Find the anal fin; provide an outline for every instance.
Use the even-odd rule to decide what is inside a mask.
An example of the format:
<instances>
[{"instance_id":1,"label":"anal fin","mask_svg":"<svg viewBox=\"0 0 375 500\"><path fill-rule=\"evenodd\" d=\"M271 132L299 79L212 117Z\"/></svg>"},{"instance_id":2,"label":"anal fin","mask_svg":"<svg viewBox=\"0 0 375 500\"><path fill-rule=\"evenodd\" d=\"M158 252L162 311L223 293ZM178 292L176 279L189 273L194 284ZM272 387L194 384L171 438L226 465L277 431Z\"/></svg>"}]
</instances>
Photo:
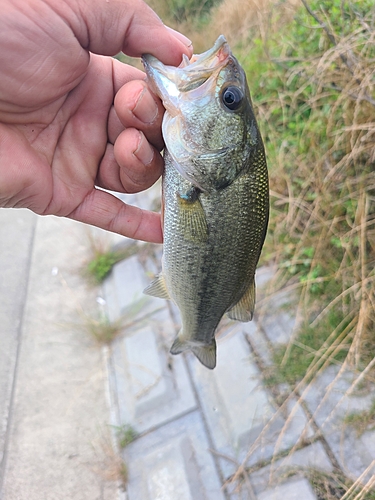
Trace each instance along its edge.
<instances>
[{"instance_id":1,"label":"anal fin","mask_svg":"<svg viewBox=\"0 0 375 500\"><path fill-rule=\"evenodd\" d=\"M164 276L160 273L143 291L144 294L160 298L166 299L170 299L170 296L166 287Z\"/></svg>"},{"instance_id":2,"label":"anal fin","mask_svg":"<svg viewBox=\"0 0 375 500\"><path fill-rule=\"evenodd\" d=\"M252 321L255 307L255 297L256 293L255 288L255 283L254 278L250 285L244 294L241 298L227 313L228 317L234 320L245 322Z\"/></svg>"},{"instance_id":3,"label":"anal fin","mask_svg":"<svg viewBox=\"0 0 375 500\"><path fill-rule=\"evenodd\" d=\"M190 350L191 346L190 346L189 342L188 342L182 338L181 332L180 332L175 339L170 349L170 353L174 355L175 355L179 354L188 350Z\"/></svg>"}]
</instances>

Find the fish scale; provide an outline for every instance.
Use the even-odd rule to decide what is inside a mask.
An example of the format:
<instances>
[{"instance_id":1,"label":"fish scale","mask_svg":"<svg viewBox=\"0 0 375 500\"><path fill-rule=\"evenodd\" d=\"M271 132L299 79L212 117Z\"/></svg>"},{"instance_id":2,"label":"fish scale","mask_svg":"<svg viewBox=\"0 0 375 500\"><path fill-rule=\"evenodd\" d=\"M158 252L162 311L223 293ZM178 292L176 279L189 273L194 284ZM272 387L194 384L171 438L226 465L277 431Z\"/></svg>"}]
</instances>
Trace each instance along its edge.
<instances>
[{"instance_id":1,"label":"fish scale","mask_svg":"<svg viewBox=\"0 0 375 500\"><path fill-rule=\"evenodd\" d=\"M161 274L146 288L145 293L174 300L181 313L182 327L170 350L173 355L190 349L204 365L212 369L216 364L216 351L215 332L225 312L233 319L248 321L252 319L255 299L254 277L266 231L268 219L268 177L264 147L255 119L244 72L232 54L223 36L219 38L213 48L205 53L194 57L194 63L183 68L166 67L150 55L143 57L151 87L160 96L167 110L163 121L163 132L166 148L164 155L165 167L163 178L163 222L164 242ZM223 94L229 88L229 109L223 104ZM192 83L189 91L184 90L189 78ZM207 66L207 79L201 79ZM237 95L241 102L232 104Z\"/></svg>"}]
</instances>

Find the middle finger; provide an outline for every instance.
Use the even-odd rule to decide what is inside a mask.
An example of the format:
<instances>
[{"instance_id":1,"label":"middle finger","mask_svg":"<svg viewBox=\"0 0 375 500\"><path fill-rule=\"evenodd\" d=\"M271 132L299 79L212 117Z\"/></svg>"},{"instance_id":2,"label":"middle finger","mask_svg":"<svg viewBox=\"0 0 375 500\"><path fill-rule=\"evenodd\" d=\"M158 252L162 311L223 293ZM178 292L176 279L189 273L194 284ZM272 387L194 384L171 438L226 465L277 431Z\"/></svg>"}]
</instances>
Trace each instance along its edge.
<instances>
[{"instance_id":1,"label":"middle finger","mask_svg":"<svg viewBox=\"0 0 375 500\"><path fill-rule=\"evenodd\" d=\"M114 106L117 118L124 128L135 128L143 132L146 138L153 146L159 150L163 148L164 144L161 132L161 126L164 109L161 102L149 89L146 82L141 80L133 80L124 85L116 94L114 102Z\"/></svg>"}]
</instances>

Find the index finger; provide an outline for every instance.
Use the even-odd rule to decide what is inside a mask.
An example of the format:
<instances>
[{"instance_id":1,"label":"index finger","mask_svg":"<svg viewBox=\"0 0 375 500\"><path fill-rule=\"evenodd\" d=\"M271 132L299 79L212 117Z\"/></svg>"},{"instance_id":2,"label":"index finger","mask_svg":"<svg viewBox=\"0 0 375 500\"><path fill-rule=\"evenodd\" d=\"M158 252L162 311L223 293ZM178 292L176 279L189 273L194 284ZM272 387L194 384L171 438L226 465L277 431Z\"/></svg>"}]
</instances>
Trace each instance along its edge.
<instances>
[{"instance_id":1,"label":"index finger","mask_svg":"<svg viewBox=\"0 0 375 500\"><path fill-rule=\"evenodd\" d=\"M135 239L155 243L161 243L163 239L160 214L141 209L137 207L123 203L120 199L105 191L94 188L85 198L82 202L68 217L75 220L88 224Z\"/></svg>"}]
</instances>

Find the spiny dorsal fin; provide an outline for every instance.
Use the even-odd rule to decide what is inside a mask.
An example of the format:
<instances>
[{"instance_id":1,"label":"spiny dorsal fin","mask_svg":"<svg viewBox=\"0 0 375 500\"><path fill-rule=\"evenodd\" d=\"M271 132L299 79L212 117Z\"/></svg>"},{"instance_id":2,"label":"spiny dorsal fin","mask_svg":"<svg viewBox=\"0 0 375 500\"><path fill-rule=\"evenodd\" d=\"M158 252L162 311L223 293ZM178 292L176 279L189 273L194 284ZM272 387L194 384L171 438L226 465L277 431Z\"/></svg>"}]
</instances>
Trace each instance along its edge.
<instances>
[{"instance_id":1,"label":"spiny dorsal fin","mask_svg":"<svg viewBox=\"0 0 375 500\"><path fill-rule=\"evenodd\" d=\"M143 291L144 294L164 299L170 299L170 297L168 291L166 287L164 276L160 273Z\"/></svg>"},{"instance_id":2,"label":"spiny dorsal fin","mask_svg":"<svg viewBox=\"0 0 375 500\"><path fill-rule=\"evenodd\" d=\"M253 317L255 305L255 283L254 278L249 287L246 291L242 297L227 313L228 317L234 320L245 322L251 321Z\"/></svg>"}]
</instances>

